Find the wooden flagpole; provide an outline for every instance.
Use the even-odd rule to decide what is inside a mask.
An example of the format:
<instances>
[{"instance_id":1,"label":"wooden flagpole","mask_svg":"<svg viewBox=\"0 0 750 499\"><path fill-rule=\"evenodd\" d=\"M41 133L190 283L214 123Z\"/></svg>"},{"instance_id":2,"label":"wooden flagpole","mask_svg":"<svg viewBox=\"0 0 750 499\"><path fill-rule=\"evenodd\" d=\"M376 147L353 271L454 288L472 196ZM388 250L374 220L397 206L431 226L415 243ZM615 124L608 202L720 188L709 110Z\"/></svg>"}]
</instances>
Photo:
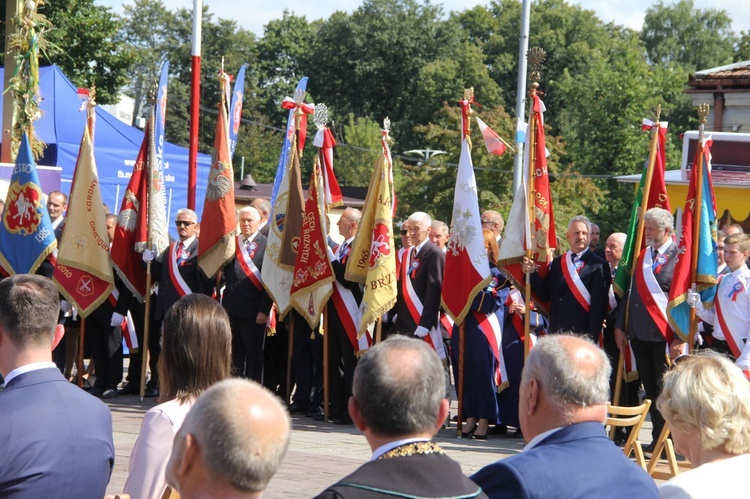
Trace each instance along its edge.
<instances>
[{"instance_id":1,"label":"wooden flagpole","mask_svg":"<svg viewBox=\"0 0 750 499\"><path fill-rule=\"evenodd\" d=\"M660 121L661 105L658 105L656 118L652 133L648 165L640 205L638 209L639 222L636 236L636 240L633 250L631 266L631 283L628 289L628 297L625 304L620 305L626 307L625 326L624 330L627 336L627 330L628 316L627 309L632 292L633 284L633 279L637 270L637 265L638 257L641 251L645 226L644 223L644 209L648 204L651 186L658 148ZM616 377L615 390L613 400L619 402L624 368L625 351L621 348L618 360L618 369Z\"/></svg>"}]
</instances>

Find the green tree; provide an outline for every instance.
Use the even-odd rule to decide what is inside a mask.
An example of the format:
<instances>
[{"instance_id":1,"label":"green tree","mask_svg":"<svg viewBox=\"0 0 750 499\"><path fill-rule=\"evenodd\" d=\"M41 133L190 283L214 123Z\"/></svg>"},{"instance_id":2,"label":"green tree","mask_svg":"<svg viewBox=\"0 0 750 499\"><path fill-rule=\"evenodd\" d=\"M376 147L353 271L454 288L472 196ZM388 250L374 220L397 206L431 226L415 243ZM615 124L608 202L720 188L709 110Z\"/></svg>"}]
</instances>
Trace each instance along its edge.
<instances>
[{"instance_id":1,"label":"green tree","mask_svg":"<svg viewBox=\"0 0 750 499\"><path fill-rule=\"evenodd\" d=\"M94 0L70 0L66 2L49 2L39 7L39 12L45 15L55 27L46 37L52 46L41 58L40 64L50 63L58 65L69 79L79 87L89 88L96 86L98 103L103 104L117 103L119 89L125 84L127 71L132 63L133 56L128 47L115 42L115 36L120 26L120 22L115 14L107 7L95 5ZM0 12L5 14L6 0L0 0ZM1 32L3 38L7 24L3 21Z\"/></svg>"},{"instance_id":2,"label":"green tree","mask_svg":"<svg viewBox=\"0 0 750 499\"><path fill-rule=\"evenodd\" d=\"M744 61L750 60L750 31L741 31L740 34L735 56L735 62Z\"/></svg>"},{"instance_id":3,"label":"green tree","mask_svg":"<svg viewBox=\"0 0 750 499\"><path fill-rule=\"evenodd\" d=\"M337 179L341 185L352 186L367 186L370 180L376 159L380 153L381 144L380 139L380 125L372 120L364 117L355 118L353 114L349 114L341 129L343 133L337 138L336 159L334 163Z\"/></svg>"},{"instance_id":4,"label":"green tree","mask_svg":"<svg viewBox=\"0 0 750 499\"><path fill-rule=\"evenodd\" d=\"M733 59L736 36L731 28L732 19L727 11L719 9L696 9L693 0L681 0L669 5L660 0L646 10L641 39L644 43L650 62L657 64L665 64L674 62L686 65L691 70L706 69L731 63Z\"/></svg>"}]
</instances>

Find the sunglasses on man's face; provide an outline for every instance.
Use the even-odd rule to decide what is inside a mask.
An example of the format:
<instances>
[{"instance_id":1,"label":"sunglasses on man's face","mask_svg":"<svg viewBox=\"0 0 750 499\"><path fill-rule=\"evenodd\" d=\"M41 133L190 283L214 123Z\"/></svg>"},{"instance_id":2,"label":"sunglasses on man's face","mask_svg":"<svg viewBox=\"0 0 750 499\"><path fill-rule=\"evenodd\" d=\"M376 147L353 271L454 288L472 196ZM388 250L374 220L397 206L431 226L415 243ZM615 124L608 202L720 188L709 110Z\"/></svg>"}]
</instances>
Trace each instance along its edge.
<instances>
[{"instance_id":1,"label":"sunglasses on man's face","mask_svg":"<svg viewBox=\"0 0 750 499\"><path fill-rule=\"evenodd\" d=\"M401 229L400 232L401 235L405 235L408 234L408 230L404 229Z\"/></svg>"},{"instance_id":2,"label":"sunglasses on man's face","mask_svg":"<svg viewBox=\"0 0 750 499\"><path fill-rule=\"evenodd\" d=\"M179 221L179 220L175 222L175 225L178 227L182 226L187 227L188 227L194 224L196 222L184 221Z\"/></svg>"}]
</instances>

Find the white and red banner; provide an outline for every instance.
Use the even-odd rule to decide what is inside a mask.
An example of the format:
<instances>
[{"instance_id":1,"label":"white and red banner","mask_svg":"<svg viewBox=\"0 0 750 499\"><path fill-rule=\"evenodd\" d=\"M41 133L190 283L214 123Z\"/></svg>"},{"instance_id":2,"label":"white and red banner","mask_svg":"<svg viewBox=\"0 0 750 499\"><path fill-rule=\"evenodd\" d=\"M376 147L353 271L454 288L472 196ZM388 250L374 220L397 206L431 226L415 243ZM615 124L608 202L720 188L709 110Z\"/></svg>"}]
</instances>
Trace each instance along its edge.
<instances>
[{"instance_id":1,"label":"white and red banner","mask_svg":"<svg viewBox=\"0 0 750 499\"><path fill-rule=\"evenodd\" d=\"M450 237L447 246L441 301L445 312L453 318L455 322L460 324L464 319L476 294L490 283L491 276L478 205L477 187L471 157L470 137L467 132L471 101L465 100L460 102L462 110L462 128L464 132L455 187Z\"/></svg>"},{"instance_id":2,"label":"white and red banner","mask_svg":"<svg viewBox=\"0 0 750 499\"><path fill-rule=\"evenodd\" d=\"M325 126L320 126L316 134L313 145L319 148L319 155L322 166L324 197L326 205L329 208L343 205L343 196L334 172L333 165L333 149L337 144L330 129Z\"/></svg>"}]
</instances>

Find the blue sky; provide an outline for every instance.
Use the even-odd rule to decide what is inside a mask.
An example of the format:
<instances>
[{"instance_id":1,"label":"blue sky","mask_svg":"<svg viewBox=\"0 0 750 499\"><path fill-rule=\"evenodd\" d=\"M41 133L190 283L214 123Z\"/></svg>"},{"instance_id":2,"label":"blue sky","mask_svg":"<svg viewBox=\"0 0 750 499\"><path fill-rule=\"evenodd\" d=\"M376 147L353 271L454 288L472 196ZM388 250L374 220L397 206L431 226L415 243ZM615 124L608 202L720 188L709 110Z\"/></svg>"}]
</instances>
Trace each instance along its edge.
<instances>
[{"instance_id":1,"label":"blue sky","mask_svg":"<svg viewBox=\"0 0 750 499\"><path fill-rule=\"evenodd\" d=\"M337 10L352 11L363 2L356 0L327 0L316 2L297 0L246 0L242 2L235 0L202 0L216 17L236 20L240 26L262 36L264 25L270 20L280 18L285 8L299 15L303 15L309 20L328 17ZM650 5L656 3L652 0L583 0L570 2L576 3L587 9L594 10L603 21L613 21L635 29L641 28L645 11ZM742 31L750 31L750 2L746 0L698 0L694 3L700 8L720 8L729 11L733 19L733 29L737 32ZM488 5L489 1L463 0L446 0L432 2L442 4L446 12L465 9L477 5ZM185 8L192 8L194 0L162 0L168 9ZM122 12L122 4L131 4L133 0L97 0L98 4L110 6L117 12Z\"/></svg>"}]
</instances>

